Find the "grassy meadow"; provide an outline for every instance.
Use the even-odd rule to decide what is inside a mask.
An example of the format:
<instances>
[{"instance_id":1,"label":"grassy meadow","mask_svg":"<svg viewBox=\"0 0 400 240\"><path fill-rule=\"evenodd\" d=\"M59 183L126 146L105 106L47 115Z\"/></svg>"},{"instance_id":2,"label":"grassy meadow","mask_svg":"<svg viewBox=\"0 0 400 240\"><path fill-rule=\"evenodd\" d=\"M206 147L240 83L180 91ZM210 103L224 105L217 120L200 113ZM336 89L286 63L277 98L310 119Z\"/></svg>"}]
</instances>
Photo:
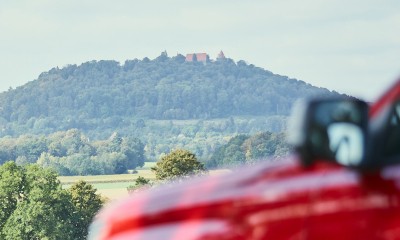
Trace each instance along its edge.
<instances>
[{"instance_id":1,"label":"grassy meadow","mask_svg":"<svg viewBox=\"0 0 400 240\"><path fill-rule=\"evenodd\" d=\"M146 162L144 167L136 169L137 173L109 175L80 176L60 176L59 179L63 187L64 188L68 188L72 184L80 180L83 180L92 184L96 188L98 193L111 200L114 200L128 196L127 186L134 184L135 179L141 176L147 179L155 179L155 174L151 171L151 167L155 165L155 162ZM210 171L210 175L221 174L230 171L224 168L219 170L214 170Z\"/></svg>"},{"instance_id":2,"label":"grassy meadow","mask_svg":"<svg viewBox=\"0 0 400 240\"><path fill-rule=\"evenodd\" d=\"M72 184L80 180L83 180L92 184L96 188L98 193L111 200L115 200L129 195L128 194L127 187L133 184L136 179L141 176L147 179L155 179L155 175L150 168L155 165L155 162L146 162L144 167L136 169L137 173L120 174L112 175L105 175L83 176L60 176L59 179L61 181L63 188L68 188Z\"/></svg>"}]
</instances>

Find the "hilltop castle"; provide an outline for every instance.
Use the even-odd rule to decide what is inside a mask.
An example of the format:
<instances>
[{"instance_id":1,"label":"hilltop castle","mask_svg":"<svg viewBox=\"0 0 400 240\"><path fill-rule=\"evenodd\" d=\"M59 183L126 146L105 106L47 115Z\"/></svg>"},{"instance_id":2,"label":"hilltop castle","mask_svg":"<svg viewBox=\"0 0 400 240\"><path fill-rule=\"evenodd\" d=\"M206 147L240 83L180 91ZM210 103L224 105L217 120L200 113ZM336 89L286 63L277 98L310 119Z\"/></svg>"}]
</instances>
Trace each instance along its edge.
<instances>
[{"instance_id":1,"label":"hilltop castle","mask_svg":"<svg viewBox=\"0 0 400 240\"><path fill-rule=\"evenodd\" d=\"M188 62L201 62L206 63L210 61L209 55L206 53L193 53L189 54L186 54L186 58L185 61ZM222 50L221 50L216 59L218 61L225 60L226 58Z\"/></svg>"}]
</instances>

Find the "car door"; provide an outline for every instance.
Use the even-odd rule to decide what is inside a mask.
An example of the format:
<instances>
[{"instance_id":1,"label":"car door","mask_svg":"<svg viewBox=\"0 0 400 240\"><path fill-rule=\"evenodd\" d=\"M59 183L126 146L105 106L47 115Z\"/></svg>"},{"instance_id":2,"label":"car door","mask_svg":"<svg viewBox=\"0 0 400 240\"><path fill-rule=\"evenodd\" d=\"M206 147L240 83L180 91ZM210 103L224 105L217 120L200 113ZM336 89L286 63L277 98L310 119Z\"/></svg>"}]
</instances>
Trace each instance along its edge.
<instances>
[{"instance_id":1,"label":"car door","mask_svg":"<svg viewBox=\"0 0 400 240\"><path fill-rule=\"evenodd\" d=\"M316 239L400 239L400 100L393 103L389 103L385 106L386 110L381 111L381 115L371 120L370 124L374 126L369 154L374 157L369 161L375 161L377 168L364 171L345 168L337 169L326 169L319 182L320 184L318 192L312 201L310 213L310 222L309 239Z\"/></svg>"},{"instance_id":2,"label":"car door","mask_svg":"<svg viewBox=\"0 0 400 240\"><path fill-rule=\"evenodd\" d=\"M397 214L399 204L398 189L393 178L393 173L389 178L386 172L386 176L380 171L369 173L365 173L358 171L345 168L340 169L327 169L319 182L320 184L318 194L312 199L309 222L309 239L400 239L400 235L398 238L386 238L384 229L391 228L389 222L394 222L400 215Z\"/></svg>"}]
</instances>

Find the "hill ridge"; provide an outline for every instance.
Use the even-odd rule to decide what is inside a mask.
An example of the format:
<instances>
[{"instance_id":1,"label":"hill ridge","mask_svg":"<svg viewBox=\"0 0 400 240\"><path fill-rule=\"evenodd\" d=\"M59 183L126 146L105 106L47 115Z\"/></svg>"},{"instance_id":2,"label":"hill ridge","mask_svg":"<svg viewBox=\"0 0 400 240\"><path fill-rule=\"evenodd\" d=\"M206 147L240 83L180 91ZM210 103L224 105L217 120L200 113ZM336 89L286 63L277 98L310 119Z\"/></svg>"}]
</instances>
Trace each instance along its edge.
<instances>
[{"instance_id":1,"label":"hill ridge","mask_svg":"<svg viewBox=\"0 0 400 240\"><path fill-rule=\"evenodd\" d=\"M38 78L24 85L0 94L0 137L27 134L45 134L72 129L79 129L92 139L105 139L115 131L123 135L134 135L141 138L142 142L158 142L167 137L175 139L177 144L170 143L166 148L162 147L158 151L187 145L188 141L195 141L196 133L201 133L202 141L207 142L215 136L219 136L217 142L221 142L224 137L242 133L249 134L261 131L271 131L278 132L285 129L285 121L291 109L292 104L299 98L321 96L335 96L340 94L324 88L315 87L303 81L276 74L241 60L237 61L227 58L223 61L211 61L207 63L185 61L185 56L179 54L173 57L163 54L152 60L148 58L127 60L122 64L114 60L89 61L79 65L73 64L61 68L56 67L40 74ZM186 121L195 119L196 123L187 123L176 126L175 121ZM185 136L185 144L177 136ZM211 123L203 121L214 119ZM214 143L209 148L215 148Z\"/></svg>"}]
</instances>

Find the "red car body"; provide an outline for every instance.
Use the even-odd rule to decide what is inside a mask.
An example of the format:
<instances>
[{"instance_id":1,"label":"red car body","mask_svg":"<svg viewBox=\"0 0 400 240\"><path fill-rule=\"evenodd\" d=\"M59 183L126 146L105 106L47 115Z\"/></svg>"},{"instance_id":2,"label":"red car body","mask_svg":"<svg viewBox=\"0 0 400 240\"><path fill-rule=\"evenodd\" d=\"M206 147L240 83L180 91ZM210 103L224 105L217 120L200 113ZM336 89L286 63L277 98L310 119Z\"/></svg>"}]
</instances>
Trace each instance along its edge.
<instances>
[{"instance_id":1,"label":"red car body","mask_svg":"<svg viewBox=\"0 0 400 240\"><path fill-rule=\"evenodd\" d=\"M297 155L274 162L265 162L226 174L191 180L174 186L160 188L135 194L124 200L107 207L100 212L91 227L90 238L120 240L137 239L212 240L255 239L341 239L400 239L400 155L396 156L399 161L367 171L349 168L322 159L316 160L309 166L305 167ZM382 117L395 102L400 100L400 80L370 108L370 121L377 131L384 132L386 128ZM373 161L380 161L379 156ZM396 146L400 149L400 142Z\"/></svg>"}]
</instances>

